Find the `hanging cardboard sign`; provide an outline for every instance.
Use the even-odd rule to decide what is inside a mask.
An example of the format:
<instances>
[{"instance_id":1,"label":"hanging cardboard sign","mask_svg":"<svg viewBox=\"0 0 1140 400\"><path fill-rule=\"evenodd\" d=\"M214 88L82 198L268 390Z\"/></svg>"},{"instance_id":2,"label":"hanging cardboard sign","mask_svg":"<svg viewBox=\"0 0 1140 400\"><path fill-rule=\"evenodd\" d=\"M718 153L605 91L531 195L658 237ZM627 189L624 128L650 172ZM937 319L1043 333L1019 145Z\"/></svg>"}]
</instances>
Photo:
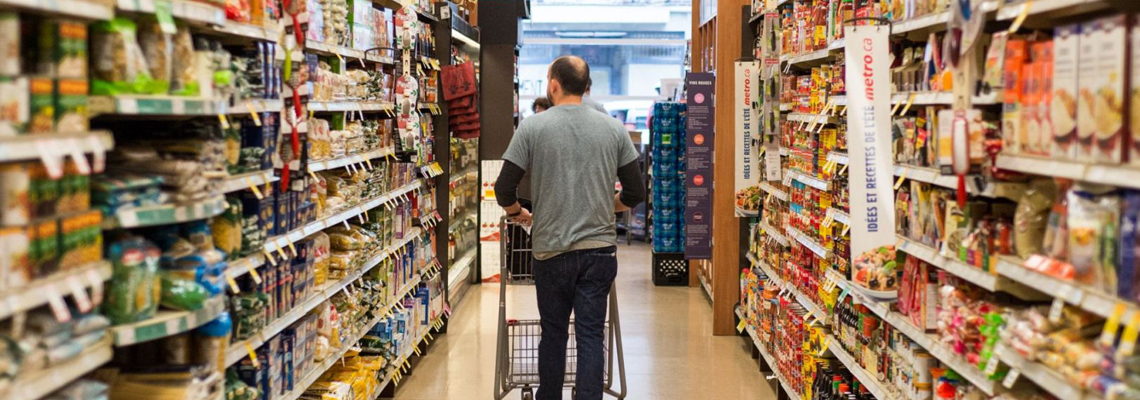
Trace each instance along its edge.
<instances>
[{"instance_id":1,"label":"hanging cardboard sign","mask_svg":"<svg viewBox=\"0 0 1140 400\"><path fill-rule=\"evenodd\" d=\"M856 256L866 251L895 243L894 191L892 185L893 167L891 158L889 40L889 29L884 26L845 26L845 35L848 45L844 48L847 64L845 80L848 96L847 118L848 122L847 139L850 155L849 184L850 189L851 255Z\"/></svg>"},{"instance_id":2,"label":"hanging cardboard sign","mask_svg":"<svg viewBox=\"0 0 1140 400\"><path fill-rule=\"evenodd\" d=\"M733 106L735 110L735 184L734 191L738 193L742 190L759 185L760 172L759 153L759 137L760 119L754 106L760 94L758 89L760 81L758 72L760 64L756 61L736 61L735 66L736 82L735 86L736 102Z\"/></svg>"}]
</instances>

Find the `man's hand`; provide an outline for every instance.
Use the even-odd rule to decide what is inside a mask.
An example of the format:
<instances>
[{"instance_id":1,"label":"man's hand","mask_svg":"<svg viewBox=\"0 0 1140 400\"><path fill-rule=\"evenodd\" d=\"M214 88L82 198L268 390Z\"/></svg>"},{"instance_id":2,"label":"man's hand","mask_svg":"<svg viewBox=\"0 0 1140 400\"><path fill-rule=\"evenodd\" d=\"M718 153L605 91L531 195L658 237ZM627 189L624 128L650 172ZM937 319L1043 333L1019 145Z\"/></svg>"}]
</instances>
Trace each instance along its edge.
<instances>
[{"instance_id":1,"label":"man's hand","mask_svg":"<svg viewBox=\"0 0 1140 400\"><path fill-rule=\"evenodd\" d=\"M530 226L532 223L532 215L527 209L520 208L519 214L513 217L508 217L510 221L524 226Z\"/></svg>"}]
</instances>

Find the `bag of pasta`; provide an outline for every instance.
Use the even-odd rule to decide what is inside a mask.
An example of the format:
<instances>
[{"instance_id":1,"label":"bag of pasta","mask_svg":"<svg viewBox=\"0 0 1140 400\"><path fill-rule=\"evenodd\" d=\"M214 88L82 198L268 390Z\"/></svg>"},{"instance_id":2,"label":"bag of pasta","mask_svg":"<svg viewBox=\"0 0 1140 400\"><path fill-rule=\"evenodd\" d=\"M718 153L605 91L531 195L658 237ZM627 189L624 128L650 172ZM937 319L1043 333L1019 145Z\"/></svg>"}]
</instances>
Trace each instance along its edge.
<instances>
[{"instance_id":1,"label":"bag of pasta","mask_svg":"<svg viewBox=\"0 0 1140 400\"><path fill-rule=\"evenodd\" d=\"M323 285L327 282L329 276L330 256L330 240L328 235L323 232L319 232L313 235L314 267L313 271L314 277L314 284L317 288Z\"/></svg>"},{"instance_id":2,"label":"bag of pasta","mask_svg":"<svg viewBox=\"0 0 1140 400\"><path fill-rule=\"evenodd\" d=\"M111 95L137 93L152 93L152 79L146 59L137 42L137 29L135 23L128 19L117 18L106 21L100 21L92 26L92 72L91 95Z\"/></svg>"},{"instance_id":3,"label":"bag of pasta","mask_svg":"<svg viewBox=\"0 0 1140 400\"><path fill-rule=\"evenodd\" d=\"M195 52L192 38L188 27L180 23L173 38L173 49L174 59L179 61L173 67L170 84L171 94L186 96L199 96L201 87L197 81L197 68Z\"/></svg>"},{"instance_id":4,"label":"bag of pasta","mask_svg":"<svg viewBox=\"0 0 1140 400\"><path fill-rule=\"evenodd\" d=\"M108 246L107 255L112 264L112 278L107 282L106 299L101 311L116 325L130 323L148 319L154 316L158 308L161 288L161 284L157 274L159 264L160 250L151 243L139 237L131 237L121 240L115 241Z\"/></svg>"},{"instance_id":5,"label":"bag of pasta","mask_svg":"<svg viewBox=\"0 0 1140 400\"><path fill-rule=\"evenodd\" d=\"M146 60L150 75L154 80L151 89L153 94L167 94L170 90L170 81L173 73L174 47L172 35L165 33L157 20L151 17L141 19L139 24L138 33L139 45Z\"/></svg>"}]
</instances>

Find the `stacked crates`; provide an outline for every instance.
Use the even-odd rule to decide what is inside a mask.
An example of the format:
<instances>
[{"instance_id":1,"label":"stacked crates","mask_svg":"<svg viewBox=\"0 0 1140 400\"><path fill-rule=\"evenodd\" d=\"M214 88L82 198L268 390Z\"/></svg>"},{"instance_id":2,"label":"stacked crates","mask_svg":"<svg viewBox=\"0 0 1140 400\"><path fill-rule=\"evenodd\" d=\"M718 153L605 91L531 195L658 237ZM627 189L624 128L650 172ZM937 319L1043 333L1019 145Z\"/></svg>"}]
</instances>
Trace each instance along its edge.
<instances>
[{"instance_id":1,"label":"stacked crates","mask_svg":"<svg viewBox=\"0 0 1140 400\"><path fill-rule=\"evenodd\" d=\"M686 129L685 104L672 102L654 103L651 132L652 136L652 222L653 249L655 253L679 253L684 251L684 204L685 193L684 184L686 164L685 157Z\"/></svg>"}]
</instances>

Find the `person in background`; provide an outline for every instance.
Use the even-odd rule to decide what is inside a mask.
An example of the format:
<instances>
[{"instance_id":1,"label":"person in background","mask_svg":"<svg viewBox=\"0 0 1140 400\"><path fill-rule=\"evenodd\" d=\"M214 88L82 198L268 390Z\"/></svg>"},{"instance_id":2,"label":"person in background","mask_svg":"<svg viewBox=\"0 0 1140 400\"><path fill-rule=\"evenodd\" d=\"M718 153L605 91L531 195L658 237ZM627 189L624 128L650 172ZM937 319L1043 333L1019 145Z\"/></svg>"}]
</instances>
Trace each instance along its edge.
<instances>
[{"instance_id":1,"label":"person in background","mask_svg":"<svg viewBox=\"0 0 1140 400\"><path fill-rule=\"evenodd\" d=\"M582 98L581 104L596 110L604 114L609 115L608 111L607 111L603 105L589 97L590 95L592 84L592 80L588 80L587 88Z\"/></svg>"},{"instance_id":2,"label":"person in background","mask_svg":"<svg viewBox=\"0 0 1140 400\"><path fill-rule=\"evenodd\" d=\"M534 100L532 107L532 111L536 114L540 113L552 107L553 106L550 100L546 97L539 97Z\"/></svg>"},{"instance_id":3,"label":"person in background","mask_svg":"<svg viewBox=\"0 0 1140 400\"><path fill-rule=\"evenodd\" d=\"M564 381L570 314L574 312L577 349L576 400L598 400L602 398L604 366L603 340L609 293L617 272L615 213L627 210L645 200L646 190L638 164L638 154L626 130L619 121L584 105L582 97L589 85L589 65L579 57L565 56L554 60L548 71L548 96L555 106L521 122L503 157L504 165L495 184L497 202L514 222L526 225L533 221L532 238L535 282L542 334L539 349L539 384L537 400L561 399ZM517 187L525 173L530 175L535 212L533 216L518 204ZM620 181L622 190L614 195L614 181Z\"/></svg>"}]
</instances>

